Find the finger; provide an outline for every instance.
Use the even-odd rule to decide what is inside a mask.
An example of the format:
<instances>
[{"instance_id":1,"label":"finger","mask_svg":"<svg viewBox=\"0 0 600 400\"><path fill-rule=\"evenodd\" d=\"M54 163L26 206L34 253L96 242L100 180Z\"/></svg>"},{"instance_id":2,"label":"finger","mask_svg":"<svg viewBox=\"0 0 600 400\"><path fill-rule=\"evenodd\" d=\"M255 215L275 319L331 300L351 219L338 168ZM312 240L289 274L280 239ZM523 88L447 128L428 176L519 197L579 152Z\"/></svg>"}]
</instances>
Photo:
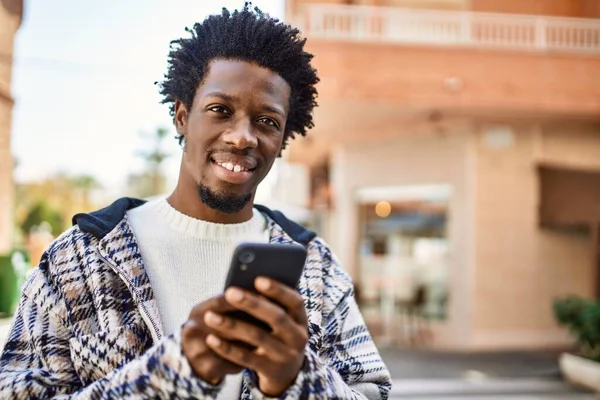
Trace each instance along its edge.
<instances>
[{"instance_id":1,"label":"finger","mask_svg":"<svg viewBox=\"0 0 600 400\"><path fill-rule=\"evenodd\" d=\"M262 296L253 294L236 287L231 287L225 293L225 299L238 309L244 311L258 319L266 323L273 329L273 333L287 343L296 346L294 347L303 345L303 340L306 335L306 327L298 325L287 312L281 307L266 298Z\"/></svg>"},{"instance_id":2,"label":"finger","mask_svg":"<svg viewBox=\"0 0 600 400\"><path fill-rule=\"evenodd\" d=\"M184 325L182 333L182 346L187 357L189 355L189 361L196 373L204 367L209 367L214 370L213 372L221 371L226 374L236 373L241 371L242 367L220 357L208 346L202 336L195 335L194 332L200 329L195 321L189 320ZM210 362L205 362L208 355ZM195 367L200 364L200 368Z\"/></svg>"},{"instance_id":3,"label":"finger","mask_svg":"<svg viewBox=\"0 0 600 400\"><path fill-rule=\"evenodd\" d=\"M209 299L195 306L190 313L189 319L184 326L183 330L186 340L194 340L199 341L204 345L206 336L210 333L216 333L211 327L206 325L204 318L207 312L213 311L228 312L234 311L237 309L234 307L225 300L224 295L220 295ZM209 349L206 350L213 356L217 358L217 355Z\"/></svg>"},{"instance_id":4,"label":"finger","mask_svg":"<svg viewBox=\"0 0 600 400\"><path fill-rule=\"evenodd\" d=\"M262 372L267 371L272 362L262 356L255 354L253 350L231 342L214 334L209 334L206 339L207 346L215 352L220 357L234 364L239 365L257 372Z\"/></svg>"},{"instance_id":5,"label":"finger","mask_svg":"<svg viewBox=\"0 0 600 400\"><path fill-rule=\"evenodd\" d=\"M277 337L270 333L252 324L222 315L211 312L207 312L204 319L207 326L217 333L218 336L231 341L239 341L247 344L256 349L255 351L258 355L262 355L271 360L277 362L284 362L289 351L287 346Z\"/></svg>"},{"instance_id":6,"label":"finger","mask_svg":"<svg viewBox=\"0 0 600 400\"><path fill-rule=\"evenodd\" d=\"M302 297L298 291L288 286L266 277L258 277L255 281L255 287L260 293L282 305L285 309L286 308L294 320L301 325L307 325L307 318L304 306L304 302Z\"/></svg>"},{"instance_id":7,"label":"finger","mask_svg":"<svg viewBox=\"0 0 600 400\"><path fill-rule=\"evenodd\" d=\"M225 298L223 294L213 297L203 302L198 304L194 307L190 313L190 318L202 320L203 315L207 310L211 310L220 313L236 310Z\"/></svg>"}]
</instances>

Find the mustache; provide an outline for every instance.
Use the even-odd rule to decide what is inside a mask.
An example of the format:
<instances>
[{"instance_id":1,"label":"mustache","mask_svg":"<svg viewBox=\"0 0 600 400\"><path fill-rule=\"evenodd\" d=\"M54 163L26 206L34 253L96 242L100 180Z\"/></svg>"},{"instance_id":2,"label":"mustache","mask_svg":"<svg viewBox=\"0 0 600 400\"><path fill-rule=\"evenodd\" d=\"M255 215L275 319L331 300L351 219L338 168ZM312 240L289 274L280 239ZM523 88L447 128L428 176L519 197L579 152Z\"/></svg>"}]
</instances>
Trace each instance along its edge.
<instances>
[{"instance_id":1,"label":"mustache","mask_svg":"<svg viewBox=\"0 0 600 400\"><path fill-rule=\"evenodd\" d=\"M207 160L211 162L222 163L229 163L238 165L249 170L254 170L261 162L258 157L251 155L252 151L251 149L244 150L233 148L222 148L211 151L207 156Z\"/></svg>"},{"instance_id":2,"label":"mustache","mask_svg":"<svg viewBox=\"0 0 600 400\"><path fill-rule=\"evenodd\" d=\"M233 147L229 147L231 148L223 148L213 149L207 150L206 154L208 158L215 155L220 154L231 154L236 156L245 157L250 155L252 151L252 149L241 149Z\"/></svg>"}]
</instances>

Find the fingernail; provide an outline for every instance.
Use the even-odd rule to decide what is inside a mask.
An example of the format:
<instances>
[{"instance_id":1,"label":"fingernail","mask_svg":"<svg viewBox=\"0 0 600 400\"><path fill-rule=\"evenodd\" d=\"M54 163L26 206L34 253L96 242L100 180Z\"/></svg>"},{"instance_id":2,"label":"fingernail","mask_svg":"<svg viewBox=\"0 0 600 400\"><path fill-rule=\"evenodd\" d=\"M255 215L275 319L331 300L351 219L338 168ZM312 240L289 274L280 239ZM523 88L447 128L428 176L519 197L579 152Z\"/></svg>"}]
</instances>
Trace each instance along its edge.
<instances>
[{"instance_id":1,"label":"fingernail","mask_svg":"<svg viewBox=\"0 0 600 400\"><path fill-rule=\"evenodd\" d=\"M205 322L209 324L214 324L218 325L219 324L223 321L223 318L219 315L213 312L209 311L205 314Z\"/></svg>"},{"instance_id":2,"label":"fingernail","mask_svg":"<svg viewBox=\"0 0 600 400\"><path fill-rule=\"evenodd\" d=\"M206 343L210 346L213 347L217 347L221 345L221 340L216 336L212 334L209 334L206 339Z\"/></svg>"},{"instance_id":3,"label":"fingernail","mask_svg":"<svg viewBox=\"0 0 600 400\"><path fill-rule=\"evenodd\" d=\"M239 289L235 288L231 288L226 295L229 299L230 300L236 302L240 302L242 301L244 297L244 293Z\"/></svg>"},{"instance_id":4,"label":"fingernail","mask_svg":"<svg viewBox=\"0 0 600 400\"><path fill-rule=\"evenodd\" d=\"M263 347L259 347L255 350L255 354L259 355L260 356L266 355L267 354L264 348Z\"/></svg>"},{"instance_id":5,"label":"fingernail","mask_svg":"<svg viewBox=\"0 0 600 400\"><path fill-rule=\"evenodd\" d=\"M271 282L269 279L262 277L260 277L256 279L255 284L256 288L260 290L264 290L265 291L270 289L271 287Z\"/></svg>"}]
</instances>

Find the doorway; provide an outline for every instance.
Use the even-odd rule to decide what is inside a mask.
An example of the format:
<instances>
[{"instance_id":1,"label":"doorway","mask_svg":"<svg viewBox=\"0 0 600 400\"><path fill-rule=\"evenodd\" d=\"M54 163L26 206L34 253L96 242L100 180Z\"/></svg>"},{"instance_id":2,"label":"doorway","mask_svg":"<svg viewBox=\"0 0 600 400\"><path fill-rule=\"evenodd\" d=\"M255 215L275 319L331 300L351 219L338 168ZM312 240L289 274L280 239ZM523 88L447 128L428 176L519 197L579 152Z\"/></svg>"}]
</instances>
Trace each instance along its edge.
<instances>
[{"instance_id":1,"label":"doorway","mask_svg":"<svg viewBox=\"0 0 600 400\"><path fill-rule=\"evenodd\" d=\"M378 321L380 340L397 344L410 344L425 343L431 339L427 323L434 321L446 320L449 297L449 257L451 249L448 238L449 204L452 189L448 184L434 185L417 185L362 188L357 193L360 233L359 232L357 295L361 309L367 319Z\"/></svg>"}]
</instances>

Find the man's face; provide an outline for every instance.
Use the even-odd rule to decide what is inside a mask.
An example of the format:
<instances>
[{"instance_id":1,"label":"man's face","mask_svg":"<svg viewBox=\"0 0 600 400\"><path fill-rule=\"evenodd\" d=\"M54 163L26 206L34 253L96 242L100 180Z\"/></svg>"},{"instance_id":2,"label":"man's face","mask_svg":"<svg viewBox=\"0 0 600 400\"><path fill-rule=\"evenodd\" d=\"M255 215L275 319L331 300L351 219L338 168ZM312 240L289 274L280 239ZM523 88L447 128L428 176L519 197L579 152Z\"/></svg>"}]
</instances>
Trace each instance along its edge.
<instances>
[{"instance_id":1,"label":"man's face","mask_svg":"<svg viewBox=\"0 0 600 400\"><path fill-rule=\"evenodd\" d=\"M178 132L186 137L182 172L187 183L196 185L200 198L210 208L227 213L235 213L241 210L253 197L257 187L267 174L281 149L289 107L290 87L282 77L270 70L245 61L216 59L210 62L203 81L197 90L191 110L187 110L181 102L176 103L176 123Z\"/></svg>"}]
</instances>

